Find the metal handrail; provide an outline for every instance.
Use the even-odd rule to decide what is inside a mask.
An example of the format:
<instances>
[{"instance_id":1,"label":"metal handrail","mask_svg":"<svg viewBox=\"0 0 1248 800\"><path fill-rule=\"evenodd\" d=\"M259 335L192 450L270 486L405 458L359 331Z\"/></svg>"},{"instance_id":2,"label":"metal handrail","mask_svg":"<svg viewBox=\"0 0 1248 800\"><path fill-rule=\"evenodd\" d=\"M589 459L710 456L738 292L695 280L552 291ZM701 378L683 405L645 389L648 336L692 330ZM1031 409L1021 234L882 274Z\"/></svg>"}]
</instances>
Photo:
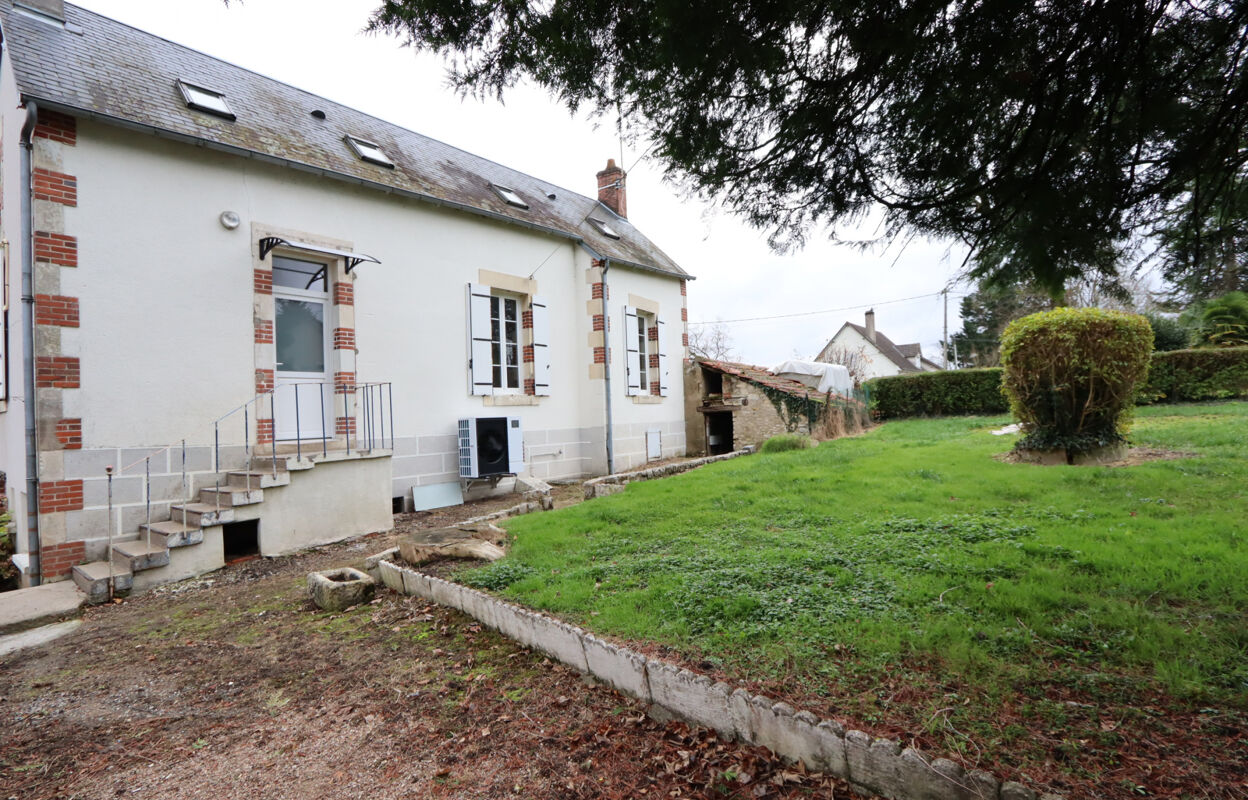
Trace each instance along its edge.
<instances>
[{"instance_id":1,"label":"metal handrail","mask_svg":"<svg viewBox=\"0 0 1248 800\"><path fill-rule=\"evenodd\" d=\"M302 462L303 442L304 437L300 418L299 386L318 385L321 428L322 457L327 458L330 432L326 423L325 394L328 386L334 394L342 394L345 427L342 433L349 455L354 437L357 452L362 450L361 444L366 443L368 452L386 445L385 421L388 414L390 431L389 448L394 449L393 395L391 382L373 382L341 384L335 379L284 384L293 388L295 399L295 458ZM221 424L241 411L243 418L243 441L245 460L245 490L250 495L254 457L260 446L260 412L264 398L269 398L269 446L271 453L271 474L276 479L278 439L275 395L279 386L253 395L255 396L212 421L213 447L212 470L216 477L215 492L217 510L221 509ZM141 463L144 467L144 495L147 550L151 550L151 459L181 447L181 494L186 498L182 505L182 526L187 527L187 507L196 495L190 491L187 475L186 438L179 442L156 449L118 470L110 466L106 468L109 484L109 556L111 593L112 477L124 474ZM364 396L364 425L359 425L355 418L360 410L359 400L352 410L352 401L359 393ZM253 448L251 421L255 419L256 442ZM376 427L378 419L382 422L379 436ZM337 439L337 419L332 438Z\"/></svg>"}]
</instances>

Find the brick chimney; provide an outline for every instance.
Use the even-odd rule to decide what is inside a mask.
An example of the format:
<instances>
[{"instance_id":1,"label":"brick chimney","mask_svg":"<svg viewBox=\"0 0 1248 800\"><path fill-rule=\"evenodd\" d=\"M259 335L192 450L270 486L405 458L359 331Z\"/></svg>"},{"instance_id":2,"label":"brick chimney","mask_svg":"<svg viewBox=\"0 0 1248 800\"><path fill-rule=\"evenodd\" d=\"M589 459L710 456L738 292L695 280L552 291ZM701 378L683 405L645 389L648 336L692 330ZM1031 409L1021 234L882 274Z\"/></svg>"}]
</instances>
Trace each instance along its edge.
<instances>
[{"instance_id":1,"label":"brick chimney","mask_svg":"<svg viewBox=\"0 0 1248 800\"><path fill-rule=\"evenodd\" d=\"M867 333L867 337L872 343L876 343L875 315L872 308L865 313L865 325Z\"/></svg>"},{"instance_id":2,"label":"brick chimney","mask_svg":"<svg viewBox=\"0 0 1248 800\"><path fill-rule=\"evenodd\" d=\"M65 22L64 4L63 0L17 0L15 5L33 10L48 17L53 18L61 22Z\"/></svg>"},{"instance_id":3,"label":"brick chimney","mask_svg":"<svg viewBox=\"0 0 1248 800\"><path fill-rule=\"evenodd\" d=\"M597 173L598 200L621 217L627 218L627 210L625 184L625 172L615 163L614 159L609 159L604 170Z\"/></svg>"}]
</instances>

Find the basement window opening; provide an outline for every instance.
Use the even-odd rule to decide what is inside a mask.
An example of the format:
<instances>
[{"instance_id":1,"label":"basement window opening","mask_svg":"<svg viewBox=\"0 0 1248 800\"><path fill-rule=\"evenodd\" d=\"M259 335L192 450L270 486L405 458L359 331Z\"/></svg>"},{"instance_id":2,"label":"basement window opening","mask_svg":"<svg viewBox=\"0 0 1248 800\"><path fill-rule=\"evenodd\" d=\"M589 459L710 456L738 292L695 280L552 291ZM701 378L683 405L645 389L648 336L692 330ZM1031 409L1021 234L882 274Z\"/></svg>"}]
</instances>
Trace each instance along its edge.
<instances>
[{"instance_id":1,"label":"basement window opening","mask_svg":"<svg viewBox=\"0 0 1248 800\"><path fill-rule=\"evenodd\" d=\"M212 114L232 121L237 118L230 108L223 93L210 89L179 80L178 85L186 104L190 108Z\"/></svg>"},{"instance_id":2,"label":"basement window opening","mask_svg":"<svg viewBox=\"0 0 1248 800\"><path fill-rule=\"evenodd\" d=\"M229 564L253 559L260 555L258 536L259 532L259 520L250 520L224 524L222 530L225 562Z\"/></svg>"},{"instance_id":3,"label":"basement window opening","mask_svg":"<svg viewBox=\"0 0 1248 800\"><path fill-rule=\"evenodd\" d=\"M349 135L344 139L360 159L364 161L388 168L394 168L395 164L385 153L378 144Z\"/></svg>"},{"instance_id":4,"label":"basement window opening","mask_svg":"<svg viewBox=\"0 0 1248 800\"><path fill-rule=\"evenodd\" d=\"M491 184L492 188L500 198L510 205L522 209L528 209L529 205L522 199L518 193L511 189L497 184Z\"/></svg>"},{"instance_id":5,"label":"basement window opening","mask_svg":"<svg viewBox=\"0 0 1248 800\"><path fill-rule=\"evenodd\" d=\"M610 238L617 239L621 238L620 234L604 221L594 218L590 218L590 222L603 234Z\"/></svg>"}]
</instances>

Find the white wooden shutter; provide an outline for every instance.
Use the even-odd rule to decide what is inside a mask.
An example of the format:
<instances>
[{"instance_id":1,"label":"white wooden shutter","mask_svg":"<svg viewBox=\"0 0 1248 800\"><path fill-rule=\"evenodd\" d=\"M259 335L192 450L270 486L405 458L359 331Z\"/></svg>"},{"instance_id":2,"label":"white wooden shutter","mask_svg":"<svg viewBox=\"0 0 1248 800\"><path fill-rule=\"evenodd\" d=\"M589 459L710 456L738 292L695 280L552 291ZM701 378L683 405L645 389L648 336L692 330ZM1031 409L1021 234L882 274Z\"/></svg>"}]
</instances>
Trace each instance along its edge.
<instances>
[{"instance_id":1,"label":"white wooden shutter","mask_svg":"<svg viewBox=\"0 0 1248 800\"><path fill-rule=\"evenodd\" d=\"M524 459L523 432L520 417L507 417L507 432L509 467L509 472L517 475L525 472Z\"/></svg>"},{"instance_id":2,"label":"white wooden shutter","mask_svg":"<svg viewBox=\"0 0 1248 800\"><path fill-rule=\"evenodd\" d=\"M539 396L550 396L550 372L551 368L549 346L550 339L548 310L545 304L534 298L531 302L533 347L534 359L533 363L535 394Z\"/></svg>"},{"instance_id":3,"label":"white wooden shutter","mask_svg":"<svg viewBox=\"0 0 1248 800\"><path fill-rule=\"evenodd\" d=\"M658 352L658 378L660 385L660 396L667 396L669 392L668 358L664 344L666 336L665 322L659 318L656 323L658 330L658 337L656 345Z\"/></svg>"},{"instance_id":4,"label":"white wooden shutter","mask_svg":"<svg viewBox=\"0 0 1248 800\"><path fill-rule=\"evenodd\" d=\"M469 283L467 287L467 301L469 373L469 389L471 395L489 395L493 393L491 338L490 287L478 284Z\"/></svg>"},{"instance_id":5,"label":"white wooden shutter","mask_svg":"<svg viewBox=\"0 0 1248 800\"><path fill-rule=\"evenodd\" d=\"M636 307L624 306L625 320L624 328L625 342L625 361L627 381L626 386L626 395L635 396L644 393L640 384L641 379L638 368L639 358L638 342L641 322Z\"/></svg>"}]
</instances>

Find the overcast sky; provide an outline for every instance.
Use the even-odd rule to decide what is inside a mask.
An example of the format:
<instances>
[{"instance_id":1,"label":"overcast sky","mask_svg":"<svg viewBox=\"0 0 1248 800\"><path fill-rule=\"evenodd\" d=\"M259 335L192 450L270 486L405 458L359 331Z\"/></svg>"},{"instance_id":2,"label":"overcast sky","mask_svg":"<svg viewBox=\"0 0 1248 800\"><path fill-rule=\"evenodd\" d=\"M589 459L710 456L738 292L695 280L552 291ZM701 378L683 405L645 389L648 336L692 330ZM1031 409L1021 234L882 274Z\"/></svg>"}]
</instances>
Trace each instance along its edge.
<instances>
[{"instance_id":1,"label":"overcast sky","mask_svg":"<svg viewBox=\"0 0 1248 800\"><path fill-rule=\"evenodd\" d=\"M394 39L361 34L376 0L237 0L227 6L220 0L77 0L79 5L587 195L596 191L595 176L609 157L621 158L614 121L575 117L537 88L521 86L507 93L502 102L460 98L447 88L443 63L434 57L404 48ZM921 342L928 356L938 361L942 322L941 290L956 272L964 252L945 243L914 241L899 251L863 253L816 234L802 251L780 256L768 249L765 232L753 230L731 215L684 196L660 179L660 171L631 148L624 150L624 166L629 169L628 210L633 223L695 277L688 295L690 321L733 320L839 309L833 312L728 325L740 358L768 366L797 355L812 357L846 320L860 322L868 304L876 307L877 327L898 343ZM950 330L958 326L956 294L949 299ZM867 238L871 229L841 231L842 238Z\"/></svg>"}]
</instances>

